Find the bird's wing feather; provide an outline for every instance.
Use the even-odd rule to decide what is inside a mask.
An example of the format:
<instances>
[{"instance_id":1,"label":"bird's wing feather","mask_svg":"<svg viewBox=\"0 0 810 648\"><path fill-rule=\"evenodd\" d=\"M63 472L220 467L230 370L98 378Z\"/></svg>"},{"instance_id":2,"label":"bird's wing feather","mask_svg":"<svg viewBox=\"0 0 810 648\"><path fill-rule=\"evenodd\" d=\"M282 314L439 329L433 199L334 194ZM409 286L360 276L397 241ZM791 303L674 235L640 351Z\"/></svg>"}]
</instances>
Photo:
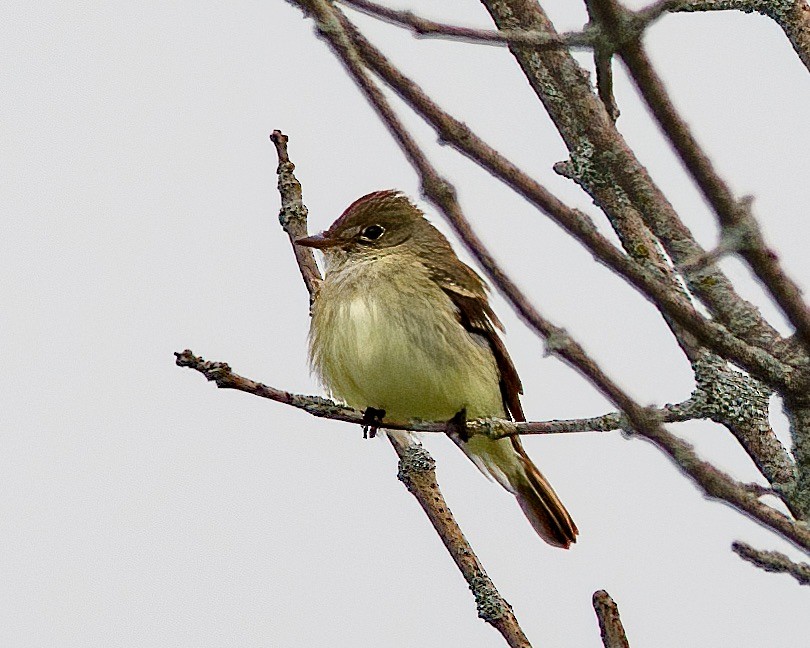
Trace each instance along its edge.
<instances>
[{"instance_id":1,"label":"bird's wing feather","mask_svg":"<svg viewBox=\"0 0 810 648\"><path fill-rule=\"evenodd\" d=\"M456 272L452 278L439 267L430 268L432 277L449 297L457 309L460 324L470 332L481 336L487 341L494 356L500 377L500 388L506 413L518 422L525 420L519 397L522 392L522 385L514 365L496 328L503 330L503 326L490 306L483 282L474 271L465 265L466 272L460 278Z\"/></svg>"}]
</instances>

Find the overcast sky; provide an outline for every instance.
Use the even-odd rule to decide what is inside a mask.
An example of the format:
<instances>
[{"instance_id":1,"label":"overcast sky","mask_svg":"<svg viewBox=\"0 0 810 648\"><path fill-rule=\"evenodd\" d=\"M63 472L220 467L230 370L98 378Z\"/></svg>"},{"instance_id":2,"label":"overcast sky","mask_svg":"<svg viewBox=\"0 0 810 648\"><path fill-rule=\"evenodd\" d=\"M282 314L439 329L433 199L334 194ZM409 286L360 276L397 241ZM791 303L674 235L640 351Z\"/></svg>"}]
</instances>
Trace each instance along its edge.
<instances>
[{"instance_id":1,"label":"overcast sky","mask_svg":"<svg viewBox=\"0 0 810 648\"><path fill-rule=\"evenodd\" d=\"M399 188L418 198L417 178L342 69L299 12L281 0L257 2L5 2L0 10L0 215L0 362L0 646L297 646L486 647L503 645L497 634L476 617L474 601L420 508L397 480L395 456L385 439L363 440L359 427L323 420L244 394L216 390L198 374L174 367L172 352L186 348L232 365L237 372L290 391L320 393L306 366L307 296L276 218L278 209L272 129L287 132L314 230L325 228L354 198L376 189ZM788 576L767 574L740 560L728 547L736 538L799 558L797 551L728 507L707 500L650 444L615 433L530 437L525 446L554 485L580 527L580 541L567 553L538 540L511 496L489 483L446 437L427 437L445 495L471 543L535 646L601 646L590 598L604 587L616 598L633 647L796 645L809 594ZM780 30L765 17L737 14L666 16L646 38L661 74L718 168L740 194L751 193L767 236L794 277L808 289L810 78ZM456 183L467 217L546 316L569 330L626 389L645 404L683 401L692 389L690 368L653 308L566 237L541 214L448 148L438 147L430 130L407 112L403 114L442 171ZM600 216L587 197L550 167L567 156L562 142L506 49L415 39L395 28L358 16L368 35L453 112L570 204ZM571 369L543 354L543 347L497 294L492 298L525 387L524 407L531 420L598 415L611 407ZM715 222L619 70L616 81L621 129L699 240L709 248L716 240ZM708 423L672 427L739 480L762 479L726 431ZM491 25L479 3L458 1L438 10L426 0L410 4L425 15L468 25ZM782 331L789 330L739 263L722 265ZM544 2L562 30L580 28L586 18L578 2ZM773 423L786 439L784 417L775 405Z\"/></svg>"}]
</instances>

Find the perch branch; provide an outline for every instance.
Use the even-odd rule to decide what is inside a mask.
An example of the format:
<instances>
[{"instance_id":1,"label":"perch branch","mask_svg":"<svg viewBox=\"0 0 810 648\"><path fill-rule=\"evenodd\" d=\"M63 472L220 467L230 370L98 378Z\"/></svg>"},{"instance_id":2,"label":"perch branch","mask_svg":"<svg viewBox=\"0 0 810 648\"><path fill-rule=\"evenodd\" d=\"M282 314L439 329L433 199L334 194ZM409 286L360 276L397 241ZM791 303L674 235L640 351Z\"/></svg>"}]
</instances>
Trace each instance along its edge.
<instances>
[{"instance_id":1,"label":"perch branch","mask_svg":"<svg viewBox=\"0 0 810 648\"><path fill-rule=\"evenodd\" d=\"M296 394L275 388L234 373L228 363L204 360L189 350L175 353L177 365L195 370L222 389L232 389L251 394L300 409L314 416L360 425L368 423L363 412L322 397ZM473 419L466 422L466 430L469 435L481 435L496 439L521 435L534 435L612 431L629 429L629 424L625 416L617 411L596 417L562 420L515 422L503 419ZM651 416L663 422L680 422L702 417L693 400L688 400L683 403L648 410ZM434 422L417 420L399 421L383 419L379 427L394 430L405 430L423 433L447 433L447 421Z\"/></svg>"},{"instance_id":2,"label":"perch branch","mask_svg":"<svg viewBox=\"0 0 810 648\"><path fill-rule=\"evenodd\" d=\"M758 501L758 497L769 492L756 485L739 483L709 463L699 459L690 445L659 427L660 432L641 430L645 437L651 440L667 454L711 496L731 504L757 521L810 551L810 529L805 525L793 522L777 511ZM235 374L226 363L206 361L187 350L175 353L177 365L194 369L222 388L234 389L296 407L316 416L362 425L365 421L361 412L321 397L297 395L259 383ZM610 413L600 417L567 420L518 423L497 419L472 420L467 423L470 433L490 436L494 438L527 434L549 434L628 429L632 425L622 413ZM648 420L648 428L661 422L690 420L700 416L694 409L700 407L691 399L679 405L670 405L659 410L641 409ZM385 420L382 426L391 429L446 433L446 422L399 422Z\"/></svg>"}]
</instances>

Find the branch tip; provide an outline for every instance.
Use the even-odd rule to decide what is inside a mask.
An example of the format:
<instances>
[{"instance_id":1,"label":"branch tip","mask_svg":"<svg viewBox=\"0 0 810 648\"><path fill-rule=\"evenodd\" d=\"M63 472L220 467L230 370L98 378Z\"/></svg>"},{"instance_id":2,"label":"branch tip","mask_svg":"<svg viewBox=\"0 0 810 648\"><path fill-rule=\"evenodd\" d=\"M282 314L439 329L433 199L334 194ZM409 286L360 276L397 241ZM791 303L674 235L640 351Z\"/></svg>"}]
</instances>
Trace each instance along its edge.
<instances>
[{"instance_id":1,"label":"branch tip","mask_svg":"<svg viewBox=\"0 0 810 648\"><path fill-rule=\"evenodd\" d=\"M626 636L624 628L619 615L618 607L610 595L604 590L598 590L593 595L592 600L593 606L599 622L601 635L604 648L629 648L629 643Z\"/></svg>"},{"instance_id":2,"label":"branch tip","mask_svg":"<svg viewBox=\"0 0 810 648\"><path fill-rule=\"evenodd\" d=\"M742 558L767 572L788 574L794 578L802 585L810 585L810 564L793 562L787 555L777 551L758 550L741 541L734 541L731 546L732 550Z\"/></svg>"}]
</instances>

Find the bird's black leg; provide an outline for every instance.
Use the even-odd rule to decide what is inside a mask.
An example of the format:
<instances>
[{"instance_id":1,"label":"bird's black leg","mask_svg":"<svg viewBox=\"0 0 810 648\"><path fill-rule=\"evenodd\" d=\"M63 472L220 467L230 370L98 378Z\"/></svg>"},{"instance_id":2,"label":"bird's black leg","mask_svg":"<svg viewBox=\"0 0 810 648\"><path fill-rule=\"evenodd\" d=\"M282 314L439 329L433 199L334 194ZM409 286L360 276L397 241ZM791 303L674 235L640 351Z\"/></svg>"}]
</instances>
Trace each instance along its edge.
<instances>
[{"instance_id":1,"label":"bird's black leg","mask_svg":"<svg viewBox=\"0 0 810 648\"><path fill-rule=\"evenodd\" d=\"M363 428L363 438L375 438L377 432L383 421L385 414L385 410L369 407L364 411L362 424Z\"/></svg>"},{"instance_id":2,"label":"bird's black leg","mask_svg":"<svg viewBox=\"0 0 810 648\"><path fill-rule=\"evenodd\" d=\"M446 433L452 438L465 442L469 440L470 436L467 430L466 425L467 420L466 413L466 408L463 408L458 412L447 422Z\"/></svg>"}]
</instances>

